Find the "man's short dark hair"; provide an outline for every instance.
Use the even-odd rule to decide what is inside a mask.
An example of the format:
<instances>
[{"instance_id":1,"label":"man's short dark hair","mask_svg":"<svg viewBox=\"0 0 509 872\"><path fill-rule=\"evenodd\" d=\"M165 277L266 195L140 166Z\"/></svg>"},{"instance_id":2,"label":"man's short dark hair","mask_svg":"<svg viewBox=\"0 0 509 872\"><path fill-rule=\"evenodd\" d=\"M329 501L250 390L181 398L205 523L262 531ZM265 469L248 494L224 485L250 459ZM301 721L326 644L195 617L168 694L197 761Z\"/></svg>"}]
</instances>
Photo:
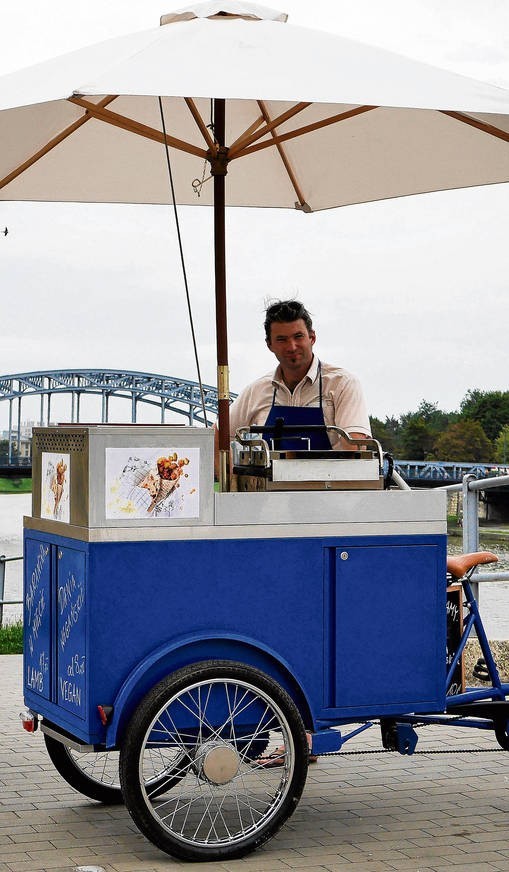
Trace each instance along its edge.
<instances>
[{"instance_id":1,"label":"man's short dark hair","mask_svg":"<svg viewBox=\"0 0 509 872\"><path fill-rule=\"evenodd\" d=\"M274 323L287 323L302 319L305 323L308 332L312 331L312 320L309 313L302 303L296 300L289 300L283 301L279 300L267 307L264 324L266 339L269 342L271 338L271 325Z\"/></svg>"}]
</instances>

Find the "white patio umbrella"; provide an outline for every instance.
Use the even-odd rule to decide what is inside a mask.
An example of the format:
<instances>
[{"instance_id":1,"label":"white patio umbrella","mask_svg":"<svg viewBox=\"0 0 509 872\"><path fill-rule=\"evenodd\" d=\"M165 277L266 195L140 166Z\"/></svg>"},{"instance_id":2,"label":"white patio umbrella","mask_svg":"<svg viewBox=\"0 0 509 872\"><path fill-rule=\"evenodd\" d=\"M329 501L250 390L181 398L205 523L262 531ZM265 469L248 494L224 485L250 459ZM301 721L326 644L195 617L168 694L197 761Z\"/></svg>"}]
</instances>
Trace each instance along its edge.
<instances>
[{"instance_id":1,"label":"white patio umbrella","mask_svg":"<svg viewBox=\"0 0 509 872\"><path fill-rule=\"evenodd\" d=\"M217 339L220 443L224 467L229 452L224 205L297 208L305 212L432 191L509 181L509 91L322 31L287 25L285 14L246 2L207 2L162 17L160 27L113 39L0 78L0 200L99 202L159 204L173 202L168 180L166 145L171 153L175 200L179 204L214 205Z\"/></svg>"}]
</instances>

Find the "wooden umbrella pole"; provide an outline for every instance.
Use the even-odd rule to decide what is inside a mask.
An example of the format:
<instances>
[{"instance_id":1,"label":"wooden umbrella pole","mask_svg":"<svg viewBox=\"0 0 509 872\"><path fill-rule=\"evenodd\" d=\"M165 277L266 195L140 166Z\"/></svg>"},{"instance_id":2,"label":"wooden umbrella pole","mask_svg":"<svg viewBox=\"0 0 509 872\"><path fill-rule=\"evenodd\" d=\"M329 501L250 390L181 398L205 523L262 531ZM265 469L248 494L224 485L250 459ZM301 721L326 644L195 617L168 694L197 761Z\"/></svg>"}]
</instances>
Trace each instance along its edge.
<instances>
[{"instance_id":1,"label":"wooden umbrella pole","mask_svg":"<svg viewBox=\"0 0 509 872\"><path fill-rule=\"evenodd\" d=\"M214 99L214 135L218 146L215 154L210 154L211 173L214 180L214 228L215 274L216 331L218 404L219 454L219 466L220 488L222 492L230 490L230 480L229 383L227 327L226 283L225 226L225 179L228 163L228 151L225 145L225 99Z\"/></svg>"}]
</instances>

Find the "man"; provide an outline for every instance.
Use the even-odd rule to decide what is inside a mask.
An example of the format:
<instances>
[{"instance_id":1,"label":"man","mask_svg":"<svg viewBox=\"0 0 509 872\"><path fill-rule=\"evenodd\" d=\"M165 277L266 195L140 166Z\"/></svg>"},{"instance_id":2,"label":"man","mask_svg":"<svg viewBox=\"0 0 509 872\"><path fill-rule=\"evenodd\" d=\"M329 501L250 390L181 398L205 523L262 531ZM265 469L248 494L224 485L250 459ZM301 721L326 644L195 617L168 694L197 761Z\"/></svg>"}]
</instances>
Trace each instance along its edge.
<instances>
[{"instance_id":1,"label":"man","mask_svg":"<svg viewBox=\"0 0 509 872\"><path fill-rule=\"evenodd\" d=\"M370 436L369 418L361 387L357 378L345 370L320 361L313 353L316 336L310 315L302 303L295 300L275 302L267 308L264 325L267 346L277 358L278 365L274 373L263 376L245 388L230 407L230 433L233 440L237 427L259 425L275 426L277 421L282 418L285 424L306 426L319 424L336 425L355 439ZM278 447L284 449L307 447L309 438L311 448L316 450L346 448L346 443L333 432L319 431L303 431L284 435ZM274 436L267 431L266 438L270 440Z\"/></svg>"},{"instance_id":2,"label":"man","mask_svg":"<svg viewBox=\"0 0 509 872\"><path fill-rule=\"evenodd\" d=\"M278 365L274 373L263 376L245 388L230 407L230 433L232 440L238 427L256 425L276 426L278 419L295 426L318 425L336 425L354 438L370 437L370 425L362 390L357 378L345 370L320 361L312 352L316 337L310 314L302 304L296 300L276 301L267 308L264 325L267 346L277 358ZM283 434L278 446L283 450L310 445L311 449L322 450L344 448L347 443L333 431L329 436L326 431L303 431ZM285 747L281 746L268 756L259 758L259 767L283 766L285 761ZM264 437L269 441L275 434L267 432ZM310 753L309 762L316 762L317 757ZM308 741L311 748L311 738L308 733Z\"/></svg>"}]
</instances>

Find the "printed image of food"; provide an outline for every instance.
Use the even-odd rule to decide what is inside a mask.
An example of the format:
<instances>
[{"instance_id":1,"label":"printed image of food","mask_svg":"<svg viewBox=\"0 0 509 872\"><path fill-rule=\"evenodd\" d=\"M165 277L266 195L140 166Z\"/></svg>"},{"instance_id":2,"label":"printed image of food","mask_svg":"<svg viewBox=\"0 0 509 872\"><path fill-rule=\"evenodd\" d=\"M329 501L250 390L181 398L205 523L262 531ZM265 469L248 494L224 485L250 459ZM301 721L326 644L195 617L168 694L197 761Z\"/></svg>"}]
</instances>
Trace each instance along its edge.
<instances>
[{"instance_id":1,"label":"printed image of food","mask_svg":"<svg viewBox=\"0 0 509 872\"><path fill-rule=\"evenodd\" d=\"M65 478L65 474L67 467L62 458L57 464L56 468L56 472L51 481L50 488L54 496L54 501L53 514L56 519L58 516L59 505L61 501L64 489Z\"/></svg>"},{"instance_id":2,"label":"printed image of food","mask_svg":"<svg viewBox=\"0 0 509 872\"><path fill-rule=\"evenodd\" d=\"M189 464L189 458L182 458L178 459L178 455L175 453L167 457L160 457L157 462L158 472L162 479L176 481L184 474L184 467Z\"/></svg>"},{"instance_id":3,"label":"printed image of food","mask_svg":"<svg viewBox=\"0 0 509 872\"><path fill-rule=\"evenodd\" d=\"M189 475L184 472L184 468L189 464L189 460L186 456L179 459L177 453L173 453L167 457L160 457L157 461L157 469L151 469L138 486L148 490L152 499L146 512L151 513L157 505L163 501L175 488L179 487L179 480L183 475L186 479Z\"/></svg>"}]
</instances>

